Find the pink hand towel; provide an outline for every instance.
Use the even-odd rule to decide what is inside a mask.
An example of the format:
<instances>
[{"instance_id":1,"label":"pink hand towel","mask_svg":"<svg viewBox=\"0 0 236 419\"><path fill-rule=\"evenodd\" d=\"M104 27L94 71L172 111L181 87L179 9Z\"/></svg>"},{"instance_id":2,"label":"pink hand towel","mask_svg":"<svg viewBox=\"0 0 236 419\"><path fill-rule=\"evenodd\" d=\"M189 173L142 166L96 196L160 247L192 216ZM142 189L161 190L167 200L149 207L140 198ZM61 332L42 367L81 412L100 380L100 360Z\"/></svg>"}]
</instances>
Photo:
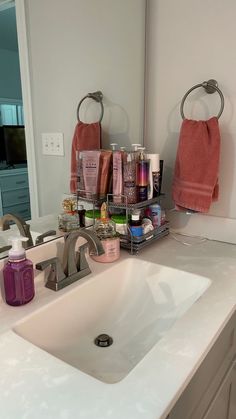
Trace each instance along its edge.
<instances>
[{"instance_id":1,"label":"pink hand towel","mask_svg":"<svg viewBox=\"0 0 236 419\"><path fill-rule=\"evenodd\" d=\"M71 172L70 189L71 193L75 193L77 190L78 169L77 158L77 152L83 150L92 150L101 148L101 126L100 122L90 123L84 123L80 121L76 125L72 142L71 159Z\"/></svg>"},{"instance_id":2,"label":"pink hand towel","mask_svg":"<svg viewBox=\"0 0 236 419\"><path fill-rule=\"evenodd\" d=\"M208 212L212 201L217 200L219 191L218 182L219 159L220 153L220 135L218 121L217 117L213 117L206 121L197 121L185 119L182 124L177 152L172 189L172 196L177 210L192 210L203 213Z\"/></svg>"}]
</instances>

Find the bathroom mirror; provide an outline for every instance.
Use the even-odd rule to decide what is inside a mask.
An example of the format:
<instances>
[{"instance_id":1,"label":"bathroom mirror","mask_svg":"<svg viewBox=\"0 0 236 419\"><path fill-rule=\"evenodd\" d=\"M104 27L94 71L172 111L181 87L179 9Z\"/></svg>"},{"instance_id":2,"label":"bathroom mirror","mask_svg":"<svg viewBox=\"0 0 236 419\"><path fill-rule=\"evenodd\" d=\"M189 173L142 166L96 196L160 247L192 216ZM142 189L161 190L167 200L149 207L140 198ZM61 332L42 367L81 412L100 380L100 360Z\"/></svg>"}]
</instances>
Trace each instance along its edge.
<instances>
[{"instance_id":1,"label":"bathroom mirror","mask_svg":"<svg viewBox=\"0 0 236 419\"><path fill-rule=\"evenodd\" d=\"M102 122L102 146L107 148L112 141L122 146L143 142L144 88L145 40L145 0L70 0L66 1L50 0L15 0L23 101L25 121L32 222L36 218L59 213L63 193L69 193L71 144L76 123L76 112L79 101L89 92L99 90L103 92L104 116ZM42 133L63 133L64 155L58 157L42 154ZM96 103L86 99L81 110L82 120L87 122L98 120L100 109ZM0 2L6 4L15 2L5 0Z\"/></svg>"}]
</instances>

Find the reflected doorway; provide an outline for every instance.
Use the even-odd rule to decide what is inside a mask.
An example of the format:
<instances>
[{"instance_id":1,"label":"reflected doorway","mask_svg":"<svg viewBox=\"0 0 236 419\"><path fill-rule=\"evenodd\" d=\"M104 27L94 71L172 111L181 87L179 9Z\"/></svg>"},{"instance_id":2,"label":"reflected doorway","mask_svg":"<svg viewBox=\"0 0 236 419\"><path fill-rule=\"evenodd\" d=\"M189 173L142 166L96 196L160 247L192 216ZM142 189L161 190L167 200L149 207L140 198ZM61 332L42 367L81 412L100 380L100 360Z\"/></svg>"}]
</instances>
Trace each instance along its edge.
<instances>
[{"instance_id":1,"label":"reflected doorway","mask_svg":"<svg viewBox=\"0 0 236 419\"><path fill-rule=\"evenodd\" d=\"M26 146L24 124L24 117L22 97L21 81L18 46L15 5L13 1L0 1L0 216L10 212L18 215L27 221L31 218L27 163L26 152Z\"/></svg>"}]
</instances>

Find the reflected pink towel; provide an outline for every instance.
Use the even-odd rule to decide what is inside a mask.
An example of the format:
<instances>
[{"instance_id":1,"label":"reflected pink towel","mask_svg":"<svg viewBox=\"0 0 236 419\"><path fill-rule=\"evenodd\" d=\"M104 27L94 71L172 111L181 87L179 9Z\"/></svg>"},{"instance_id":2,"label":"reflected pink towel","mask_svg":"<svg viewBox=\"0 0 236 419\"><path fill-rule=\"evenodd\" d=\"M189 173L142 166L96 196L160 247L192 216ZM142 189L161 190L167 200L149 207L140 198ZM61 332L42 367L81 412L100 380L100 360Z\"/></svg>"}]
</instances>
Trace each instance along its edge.
<instances>
[{"instance_id":1,"label":"reflected pink towel","mask_svg":"<svg viewBox=\"0 0 236 419\"><path fill-rule=\"evenodd\" d=\"M185 119L182 124L177 152L172 190L172 196L177 210L185 210L189 209L203 213L208 212L212 201L217 200L219 191L218 182L219 159L220 153L220 136L218 120L215 116L207 121L197 121Z\"/></svg>"},{"instance_id":2,"label":"reflected pink towel","mask_svg":"<svg viewBox=\"0 0 236 419\"><path fill-rule=\"evenodd\" d=\"M91 123L89 124L79 121L76 125L72 142L71 159L71 170L70 189L71 193L75 193L77 190L78 169L77 164L77 152L83 150L92 150L101 148L101 126L100 122Z\"/></svg>"}]
</instances>

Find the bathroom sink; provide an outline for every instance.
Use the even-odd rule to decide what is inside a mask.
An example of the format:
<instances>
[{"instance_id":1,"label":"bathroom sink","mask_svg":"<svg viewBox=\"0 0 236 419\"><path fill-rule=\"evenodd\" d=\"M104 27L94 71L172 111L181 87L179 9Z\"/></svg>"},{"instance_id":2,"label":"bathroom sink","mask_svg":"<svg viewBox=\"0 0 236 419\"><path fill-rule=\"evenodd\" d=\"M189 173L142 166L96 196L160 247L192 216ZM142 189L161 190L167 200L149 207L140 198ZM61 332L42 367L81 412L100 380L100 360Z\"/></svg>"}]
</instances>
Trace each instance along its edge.
<instances>
[{"instance_id":1,"label":"bathroom sink","mask_svg":"<svg viewBox=\"0 0 236 419\"><path fill-rule=\"evenodd\" d=\"M144 261L135 257L131 257L114 265L110 265L103 273L88 279L56 300L16 325L14 331L22 337L58 358L82 371L108 383L114 383L123 379L148 352L170 329L174 324L208 288L211 281L207 278L164 266ZM102 346L97 346L94 341L100 334L104 335L95 342Z\"/></svg>"}]
</instances>

